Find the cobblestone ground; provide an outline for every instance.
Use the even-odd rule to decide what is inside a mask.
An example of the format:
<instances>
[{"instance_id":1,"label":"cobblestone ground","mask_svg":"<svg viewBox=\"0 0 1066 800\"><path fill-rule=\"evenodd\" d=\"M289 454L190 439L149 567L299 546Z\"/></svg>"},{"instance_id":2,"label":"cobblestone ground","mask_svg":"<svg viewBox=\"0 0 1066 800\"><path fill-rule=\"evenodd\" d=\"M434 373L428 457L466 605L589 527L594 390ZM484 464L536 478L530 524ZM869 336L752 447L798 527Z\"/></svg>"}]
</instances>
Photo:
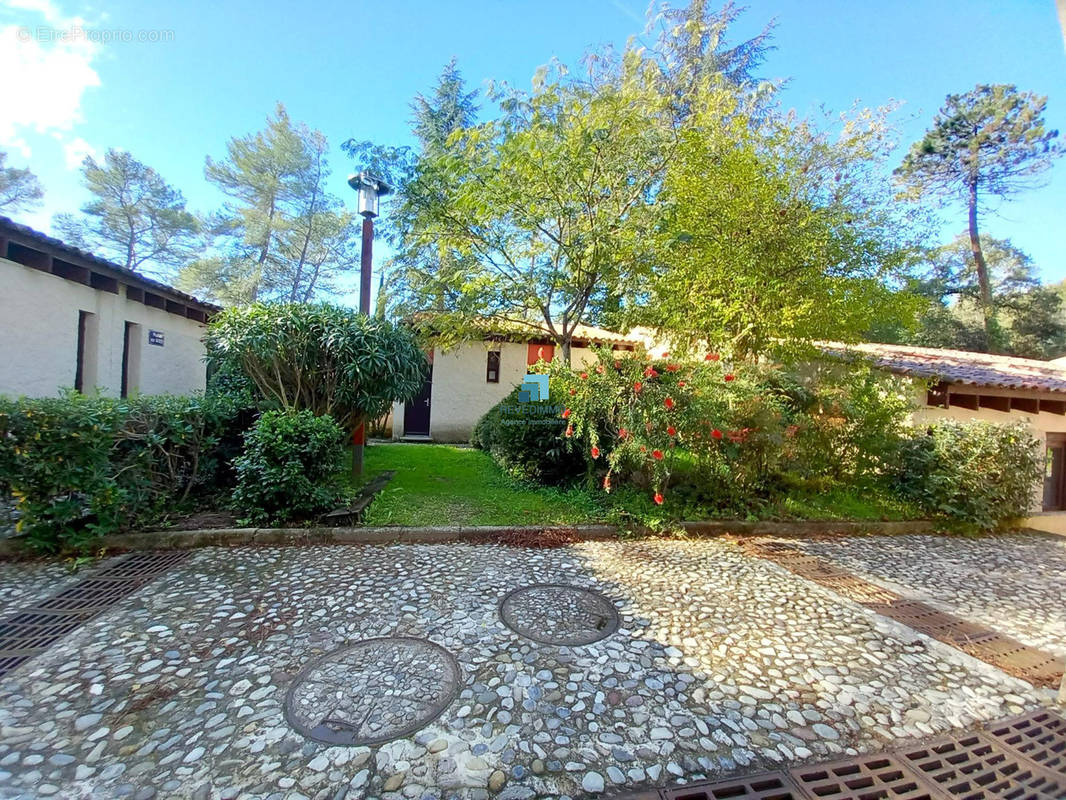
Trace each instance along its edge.
<instances>
[{"instance_id":1,"label":"cobblestone ground","mask_svg":"<svg viewBox=\"0 0 1066 800\"><path fill-rule=\"evenodd\" d=\"M3 796L241 798L511 798L587 796L635 786L707 777L883 747L895 737L921 736L1019 712L1050 697L993 668L850 604L766 561L742 555L729 541L589 543L563 549L530 550L491 546L390 546L204 550L0 681L0 792ZM292 731L283 714L284 697L298 671L314 658L348 642L393 635L428 638L453 653L462 674L457 697L431 725L407 737L374 748L321 745ZM620 628L605 638L581 648L536 644L500 623L498 601L515 586L551 582L593 587L616 603Z\"/></svg>"},{"instance_id":2,"label":"cobblestone ground","mask_svg":"<svg viewBox=\"0 0 1066 800\"><path fill-rule=\"evenodd\" d=\"M23 606L41 599L55 592L66 583L75 580L77 576L71 575L65 565L59 562L0 562L0 617L5 616Z\"/></svg>"},{"instance_id":3,"label":"cobblestone ground","mask_svg":"<svg viewBox=\"0 0 1066 800\"><path fill-rule=\"evenodd\" d=\"M918 597L943 610L986 625L1030 645L1066 657L1066 538L1047 534L1016 534L971 538L922 535L867 537L843 537L821 540L789 541L807 552L828 558L858 575L907 596Z\"/></svg>"}]
</instances>

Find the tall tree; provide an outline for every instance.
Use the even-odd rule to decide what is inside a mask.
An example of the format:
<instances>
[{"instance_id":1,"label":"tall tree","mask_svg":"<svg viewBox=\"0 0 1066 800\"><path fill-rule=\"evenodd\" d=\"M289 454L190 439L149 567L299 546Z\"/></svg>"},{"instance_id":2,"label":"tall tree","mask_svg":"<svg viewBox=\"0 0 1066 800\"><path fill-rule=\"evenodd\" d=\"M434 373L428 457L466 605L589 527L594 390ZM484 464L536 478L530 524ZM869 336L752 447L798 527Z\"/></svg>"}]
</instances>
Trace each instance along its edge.
<instances>
[{"instance_id":1,"label":"tall tree","mask_svg":"<svg viewBox=\"0 0 1066 800\"><path fill-rule=\"evenodd\" d=\"M417 94L411 105L413 115L412 130L423 151L444 149L451 134L474 124L479 108L477 103L478 91L466 91L465 83L454 56L444 67L430 96Z\"/></svg>"},{"instance_id":2,"label":"tall tree","mask_svg":"<svg viewBox=\"0 0 1066 800\"><path fill-rule=\"evenodd\" d=\"M355 218L327 188L330 172L327 161L328 143L322 133L292 122L280 103L264 130L228 141L225 160L206 159L205 177L231 199L211 221L211 232L221 241L217 254L189 265L179 277L179 285L202 292L230 304L254 302L258 299L304 301L333 290L336 277L353 266L357 259Z\"/></svg>"},{"instance_id":3,"label":"tall tree","mask_svg":"<svg viewBox=\"0 0 1066 800\"><path fill-rule=\"evenodd\" d=\"M55 217L56 228L65 239L97 254L108 257L128 268L151 272L166 277L201 251L200 224L195 215L188 211L182 193L170 185L152 168L139 161L126 151L109 149L101 163L89 155L82 163L83 183L93 198L81 208L81 217L61 213Z\"/></svg>"},{"instance_id":4,"label":"tall tree","mask_svg":"<svg viewBox=\"0 0 1066 800\"><path fill-rule=\"evenodd\" d=\"M913 145L896 173L903 183L909 196L916 198L928 193L946 199L962 198L968 209L968 236L980 288L980 307L983 315L987 346L993 347L995 338L995 310L992 285L980 238L979 215L985 195L1005 199L1021 190L1034 186L1062 149L1056 141L1059 131L1046 129L1043 117L1048 99L1029 92L1021 92L1013 85L980 85L966 93L949 95L924 137Z\"/></svg>"},{"instance_id":5,"label":"tall tree","mask_svg":"<svg viewBox=\"0 0 1066 800\"><path fill-rule=\"evenodd\" d=\"M22 169L5 166L7 152L0 151L0 213L7 214L31 209L39 206L43 198L43 189L37 177L27 168Z\"/></svg>"}]
</instances>

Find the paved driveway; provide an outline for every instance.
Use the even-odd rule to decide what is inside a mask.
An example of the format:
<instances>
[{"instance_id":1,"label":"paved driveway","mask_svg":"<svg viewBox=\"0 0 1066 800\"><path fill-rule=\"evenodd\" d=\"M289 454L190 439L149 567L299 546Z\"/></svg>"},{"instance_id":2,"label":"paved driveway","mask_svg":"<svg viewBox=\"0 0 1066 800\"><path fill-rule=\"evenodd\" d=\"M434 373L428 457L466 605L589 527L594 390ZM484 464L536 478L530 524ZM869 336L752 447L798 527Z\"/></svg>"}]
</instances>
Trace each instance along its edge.
<instances>
[{"instance_id":1,"label":"paved driveway","mask_svg":"<svg viewBox=\"0 0 1066 800\"><path fill-rule=\"evenodd\" d=\"M4 796L120 797L503 798L579 796L745 769L754 770L882 747L897 737L921 736L1017 713L1049 697L981 662L866 611L723 540L589 543L561 549L533 550L491 546L387 546L204 550L0 681L0 792ZM429 726L384 745L345 747L316 743L291 729L282 707L295 676L315 658L354 641L392 636L426 638L453 654L458 671L457 694ZM577 647L542 644L523 637L500 622L499 602L511 589L541 582L593 588L614 602L620 627L599 641ZM384 651L375 663L412 659L404 678L426 697L403 696L403 687L370 703L368 726L393 709L400 717L447 696L434 654ZM535 597L523 612L531 619L565 616L571 600L546 605ZM361 704L368 695L359 677L360 698L341 697L327 681L313 701ZM33 567L7 568L0 577L41 588ZM988 541L989 564L1018 565L996 554L1016 546L1016 539ZM1061 603L1040 626L1061 626ZM1023 616L1042 613L1030 602ZM592 621L599 612L576 609Z\"/></svg>"}]
</instances>

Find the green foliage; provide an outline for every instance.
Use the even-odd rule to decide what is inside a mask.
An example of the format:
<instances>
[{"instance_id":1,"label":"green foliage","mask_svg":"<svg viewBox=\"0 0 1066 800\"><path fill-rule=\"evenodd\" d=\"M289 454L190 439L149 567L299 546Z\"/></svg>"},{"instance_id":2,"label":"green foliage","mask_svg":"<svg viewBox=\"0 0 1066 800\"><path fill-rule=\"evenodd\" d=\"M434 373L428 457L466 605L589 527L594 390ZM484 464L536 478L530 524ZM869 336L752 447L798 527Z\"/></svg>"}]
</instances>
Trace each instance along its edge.
<instances>
[{"instance_id":1,"label":"green foliage","mask_svg":"<svg viewBox=\"0 0 1066 800\"><path fill-rule=\"evenodd\" d=\"M209 365L247 376L255 386L262 400L274 407L293 411L307 409L318 415L329 414L347 429L362 420L383 415L394 401L410 399L420 390L427 367L426 359L412 333L384 320L365 317L351 310L326 304L258 304L228 309L214 318L206 336Z\"/></svg>"},{"instance_id":2,"label":"green foliage","mask_svg":"<svg viewBox=\"0 0 1066 800\"><path fill-rule=\"evenodd\" d=\"M233 495L234 505L256 523L311 517L330 508L340 496L339 473L344 461L345 433L330 416L317 416L310 410L295 411L269 411L245 434L245 451L234 463L238 479Z\"/></svg>"},{"instance_id":3,"label":"green foliage","mask_svg":"<svg viewBox=\"0 0 1066 800\"><path fill-rule=\"evenodd\" d=\"M567 446L563 433L568 423L559 417L559 409L555 401L519 402L517 389L480 418L470 439L472 445L489 453L505 472L517 479L555 485L571 482L586 471L584 457Z\"/></svg>"},{"instance_id":4,"label":"green foliage","mask_svg":"<svg viewBox=\"0 0 1066 800\"><path fill-rule=\"evenodd\" d=\"M200 224L196 217L186 209L186 202L181 192L173 188L154 170L124 151L109 149L101 164L89 155L85 158L82 168L83 183L93 198L81 208L82 219L64 213L57 217L56 225L64 239L70 243L111 259L131 269L151 270L166 274L187 262L202 250L203 245L199 238Z\"/></svg>"},{"instance_id":5,"label":"green foliage","mask_svg":"<svg viewBox=\"0 0 1066 800\"><path fill-rule=\"evenodd\" d=\"M40 205L43 199L43 190L37 177L27 168L18 168L5 166L7 152L0 151L0 213L8 215L18 211L33 209Z\"/></svg>"},{"instance_id":6,"label":"green foliage","mask_svg":"<svg viewBox=\"0 0 1066 800\"><path fill-rule=\"evenodd\" d=\"M205 178L232 201L210 223L210 233L222 243L215 255L185 265L178 277L178 287L227 303L246 303L266 298L301 303L332 290L335 277L356 263L359 233L356 215L344 209L342 201L329 192L328 142L322 133L291 121L283 105L279 104L264 130L228 141L224 160L206 159Z\"/></svg>"},{"instance_id":7,"label":"green foliage","mask_svg":"<svg viewBox=\"0 0 1066 800\"><path fill-rule=\"evenodd\" d=\"M916 430L901 443L896 462L895 482L902 494L920 505L929 513L967 527L988 530L1028 515L1043 470L1036 456L1038 445L1024 422L1002 425L993 423L943 421Z\"/></svg>"},{"instance_id":8,"label":"green foliage","mask_svg":"<svg viewBox=\"0 0 1066 800\"><path fill-rule=\"evenodd\" d=\"M16 500L19 516L18 529L36 549L53 552L65 549L83 549L97 536L128 528L183 503L193 491L212 484L222 466L216 447L237 414L231 402L209 397L143 397L121 400L70 393L57 398L0 399L0 485L7 485Z\"/></svg>"}]
</instances>

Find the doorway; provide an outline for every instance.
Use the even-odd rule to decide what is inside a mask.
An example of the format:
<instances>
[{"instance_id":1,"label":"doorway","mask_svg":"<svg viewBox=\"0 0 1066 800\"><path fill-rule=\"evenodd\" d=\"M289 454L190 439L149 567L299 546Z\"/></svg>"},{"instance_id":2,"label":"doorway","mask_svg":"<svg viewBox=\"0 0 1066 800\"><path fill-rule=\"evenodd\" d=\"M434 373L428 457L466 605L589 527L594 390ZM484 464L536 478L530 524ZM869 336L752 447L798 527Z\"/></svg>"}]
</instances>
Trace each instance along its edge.
<instances>
[{"instance_id":1,"label":"doorway","mask_svg":"<svg viewBox=\"0 0 1066 800\"><path fill-rule=\"evenodd\" d=\"M1048 433L1046 444L1044 493L1043 502L1043 511L1057 511L1066 510L1066 449L1066 433Z\"/></svg>"},{"instance_id":2,"label":"doorway","mask_svg":"<svg viewBox=\"0 0 1066 800\"><path fill-rule=\"evenodd\" d=\"M431 364L419 394L405 404L404 415L404 436L430 436L430 420L432 377L432 366Z\"/></svg>"}]
</instances>

